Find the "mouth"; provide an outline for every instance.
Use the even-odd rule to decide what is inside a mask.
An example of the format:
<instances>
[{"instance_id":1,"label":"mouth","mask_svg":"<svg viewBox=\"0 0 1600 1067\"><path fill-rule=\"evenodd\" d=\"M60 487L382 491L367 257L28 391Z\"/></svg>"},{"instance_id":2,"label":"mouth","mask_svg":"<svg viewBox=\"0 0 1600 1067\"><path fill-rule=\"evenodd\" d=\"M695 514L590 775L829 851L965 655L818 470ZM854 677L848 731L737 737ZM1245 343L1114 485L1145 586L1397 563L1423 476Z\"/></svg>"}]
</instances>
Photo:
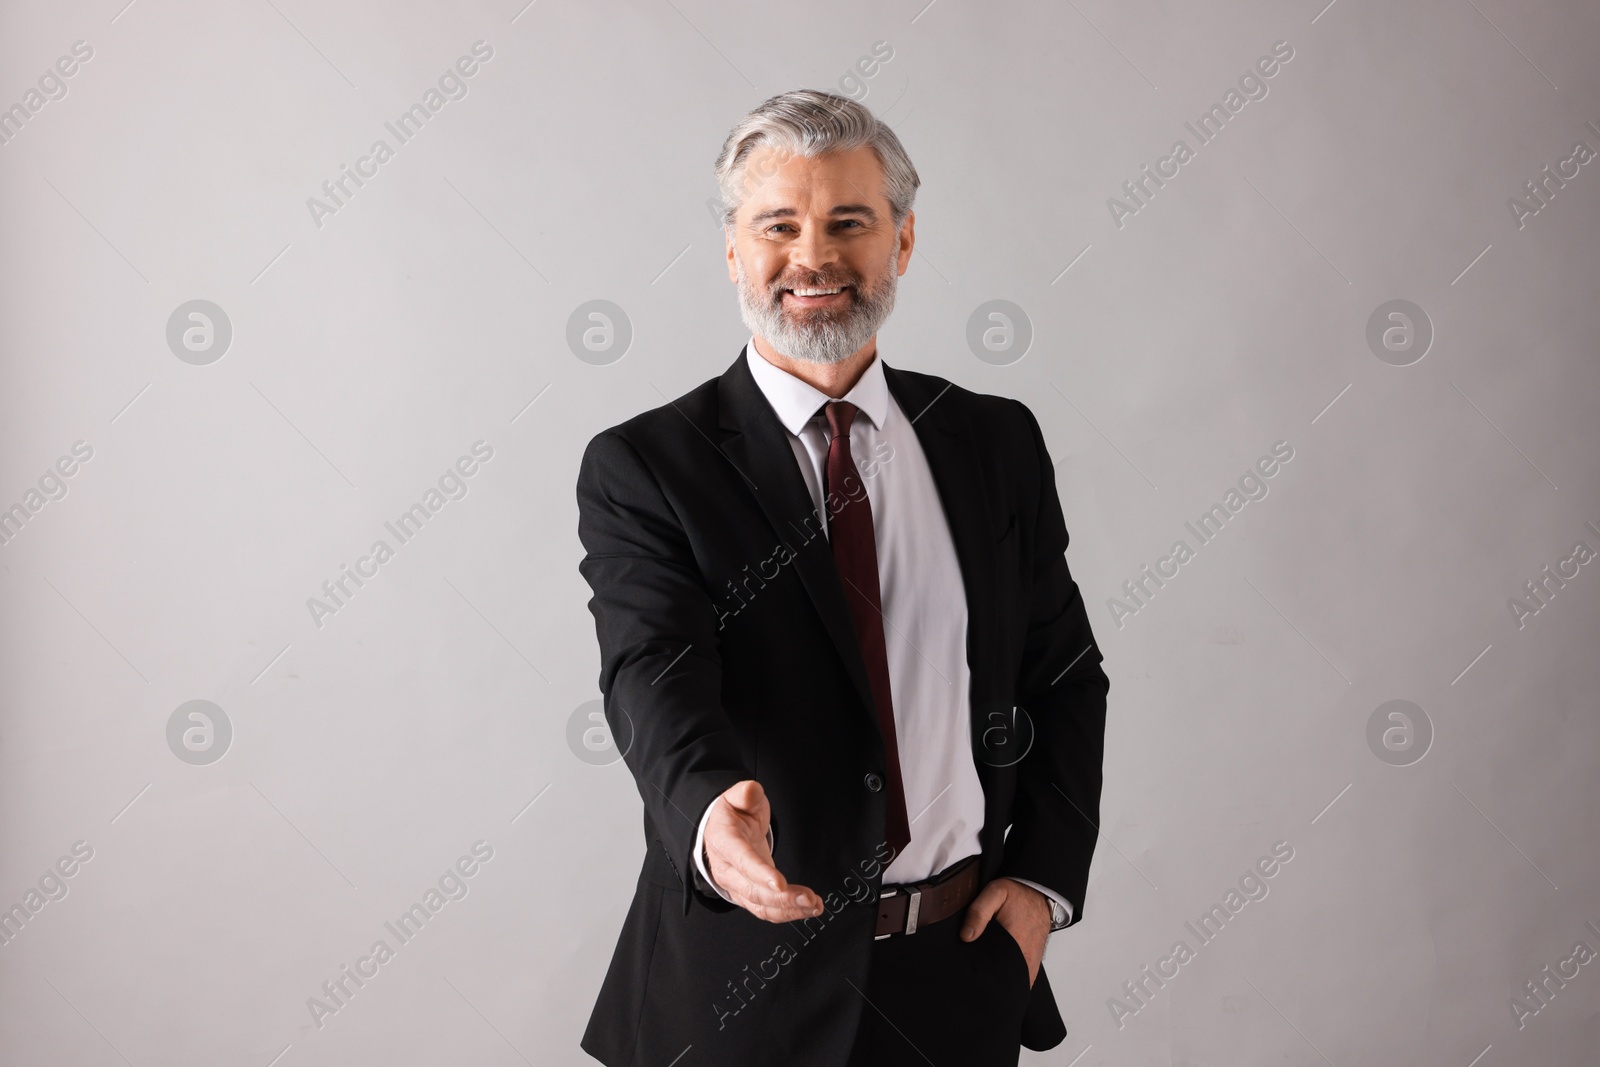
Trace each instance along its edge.
<instances>
[{"instance_id":1,"label":"mouth","mask_svg":"<svg viewBox=\"0 0 1600 1067\"><path fill-rule=\"evenodd\" d=\"M833 287L805 287L782 290L784 302L790 306L803 307L828 307L848 303L851 299L851 286L835 286Z\"/></svg>"}]
</instances>

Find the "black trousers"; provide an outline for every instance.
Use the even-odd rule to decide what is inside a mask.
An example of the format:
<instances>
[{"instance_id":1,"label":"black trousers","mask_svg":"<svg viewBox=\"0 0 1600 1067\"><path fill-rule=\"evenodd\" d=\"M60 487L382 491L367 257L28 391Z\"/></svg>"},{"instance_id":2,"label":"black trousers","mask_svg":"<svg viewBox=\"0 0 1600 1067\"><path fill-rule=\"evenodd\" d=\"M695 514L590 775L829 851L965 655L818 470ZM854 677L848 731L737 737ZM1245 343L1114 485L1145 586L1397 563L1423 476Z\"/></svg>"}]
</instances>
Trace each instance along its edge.
<instances>
[{"instance_id":1,"label":"black trousers","mask_svg":"<svg viewBox=\"0 0 1600 1067\"><path fill-rule=\"evenodd\" d=\"M1014 1067L1019 1061L1021 1024L1031 990L1027 962L1018 944L998 921L992 918L978 939L967 943L958 938L965 910L908 935L897 935L874 942L861 1019L848 1063L852 1067Z\"/></svg>"}]
</instances>

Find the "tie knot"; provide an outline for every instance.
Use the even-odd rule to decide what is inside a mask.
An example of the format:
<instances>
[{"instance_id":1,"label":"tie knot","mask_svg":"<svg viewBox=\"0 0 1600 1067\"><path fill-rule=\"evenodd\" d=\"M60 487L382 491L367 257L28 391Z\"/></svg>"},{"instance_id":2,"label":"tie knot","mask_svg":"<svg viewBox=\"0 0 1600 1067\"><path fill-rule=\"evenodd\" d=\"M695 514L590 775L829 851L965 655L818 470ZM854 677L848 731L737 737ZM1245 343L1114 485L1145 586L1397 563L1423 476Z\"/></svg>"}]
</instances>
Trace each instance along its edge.
<instances>
[{"instance_id":1,"label":"tie knot","mask_svg":"<svg viewBox=\"0 0 1600 1067\"><path fill-rule=\"evenodd\" d=\"M842 437L848 442L850 429L858 407L847 401L831 401L824 405L824 413L830 427L831 434L835 437Z\"/></svg>"}]
</instances>

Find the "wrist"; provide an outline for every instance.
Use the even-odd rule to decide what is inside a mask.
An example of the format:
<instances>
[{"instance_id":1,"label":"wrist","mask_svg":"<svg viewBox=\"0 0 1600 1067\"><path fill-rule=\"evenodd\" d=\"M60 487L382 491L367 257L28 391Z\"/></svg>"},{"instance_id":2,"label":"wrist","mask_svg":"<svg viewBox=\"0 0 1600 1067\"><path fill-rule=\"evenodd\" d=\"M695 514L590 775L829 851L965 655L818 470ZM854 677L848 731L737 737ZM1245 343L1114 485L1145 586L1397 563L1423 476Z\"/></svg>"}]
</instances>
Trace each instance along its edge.
<instances>
[{"instance_id":1,"label":"wrist","mask_svg":"<svg viewBox=\"0 0 1600 1067\"><path fill-rule=\"evenodd\" d=\"M1026 886L1031 898L1035 902L1036 910L1042 914L1047 922L1053 921L1054 911L1052 902L1048 896L1034 886Z\"/></svg>"},{"instance_id":2,"label":"wrist","mask_svg":"<svg viewBox=\"0 0 1600 1067\"><path fill-rule=\"evenodd\" d=\"M1070 925L1071 915L1070 906L1060 899L1052 892L1048 892L1038 884L1018 878L1010 878L1009 880L1028 889L1043 902L1042 911L1051 933Z\"/></svg>"}]
</instances>

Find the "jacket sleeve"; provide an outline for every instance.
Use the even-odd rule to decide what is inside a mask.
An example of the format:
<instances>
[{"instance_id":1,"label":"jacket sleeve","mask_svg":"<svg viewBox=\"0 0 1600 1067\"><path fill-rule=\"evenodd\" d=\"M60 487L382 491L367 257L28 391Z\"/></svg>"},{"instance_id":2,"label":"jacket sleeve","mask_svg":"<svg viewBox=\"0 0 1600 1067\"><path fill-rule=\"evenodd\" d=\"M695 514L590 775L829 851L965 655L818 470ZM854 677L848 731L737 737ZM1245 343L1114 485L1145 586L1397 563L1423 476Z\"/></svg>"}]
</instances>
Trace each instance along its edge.
<instances>
[{"instance_id":1,"label":"jacket sleeve","mask_svg":"<svg viewBox=\"0 0 1600 1067\"><path fill-rule=\"evenodd\" d=\"M1055 483L1054 468L1035 416L1019 402L1032 440L1039 475L1029 616L1016 690L1016 703L1025 710L1034 730L1033 744L1019 764L1018 788L1000 874L1026 878L1056 890L1070 902L1072 924L1082 920L1088 876L1098 833L1108 678L1100 666L1103 658L1092 634L1081 595L1063 555L1069 540Z\"/></svg>"},{"instance_id":2,"label":"jacket sleeve","mask_svg":"<svg viewBox=\"0 0 1600 1067\"><path fill-rule=\"evenodd\" d=\"M594 593L587 605L594 617L601 658L599 682L608 721L642 797L648 821L658 837L646 847L663 849L684 888L683 911L695 900L718 912L731 909L698 875L694 850L700 816L718 795L737 782L754 777L746 767L734 729L721 704L722 668L712 603L683 526L640 452L613 430L593 437L582 459L577 485L580 540L587 552L578 568Z\"/></svg>"}]
</instances>

